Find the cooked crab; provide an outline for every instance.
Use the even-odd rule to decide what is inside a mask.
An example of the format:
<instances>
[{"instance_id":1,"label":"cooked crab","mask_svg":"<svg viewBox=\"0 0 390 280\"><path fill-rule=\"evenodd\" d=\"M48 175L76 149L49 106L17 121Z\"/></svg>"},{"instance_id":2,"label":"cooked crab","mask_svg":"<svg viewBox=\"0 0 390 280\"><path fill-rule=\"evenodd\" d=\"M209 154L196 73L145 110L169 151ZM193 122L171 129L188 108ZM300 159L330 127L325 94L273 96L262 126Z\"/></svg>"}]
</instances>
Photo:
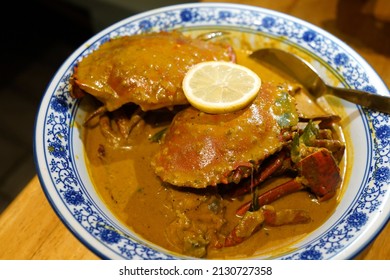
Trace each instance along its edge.
<instances>
[{"instance_id":1,"label":"cooked crab","mask_svg":"<svg viewBox=\"0 0 390 280\"><path fill-rule=\"evenodd\" d=\"M234 246L242 242L257 230L263 224L278 225L309 222L310 215L301 210L285 209L277 211L270 211L267 205L284 196L307 188L317 196L320 201L327 200L334 196L341 182L340 170L338 164L344 152L344 145L341 141L332 138L332 134L329 128L321 128L338 119L334 116L309 119L303 130L295 105L294 98L289 94L287 86L264 83L256 99L249 107L232 113L216 115L201 112L191 106L176 115L162 140L161 147L151 162L156 174L165 182L180 187L203 188L212 186L231 190L228 196L233 197L252 192L254 198L237 210L237 215L242 216L241 220L231 233L225 236L225 241L218 241L216 247ZM279 174L290 171L295 178L286 183L258 196L258 185L274 174Z\"/></svg>"},{"instance_id":2,"label":"cooked crab","mask_svg":"<svg viewBox=\"0 0 390 280\"><path fill-rule=\"evenodd\" d=\"M224 44L186 36L178 31L150 33L115 38L104 43L96 50L81 60L75 68L72 78L72 93L75 98L80 97L87 93L97 98L103 105L98 112L113 111L128 103L135 103L144 111L188 103L184 95L181 85L184 75L191 66L202 61L217 60L235 61L235 55L231 47Z\"/></svg>"},{"instance_id":3,"label":"cooked crab","mask_svg":"<svg viewBox=\"0 0 390 280\"><path fill-rule=\"evenodd\" d=\"M208 186L215 186L220 183L227 184L231 182L239 182L242 178L250 175L253 169L257 168L264 159L280 151L287 142L285 138L289 130L295 128L298 122L298 114L295 107L293 97L289 95L285 87L264 82L258 96L250 106L241 110L227 114L208 114L191 107L179 112L168 129L162 142L160 150L151 161L157 175L164 181L176 186L181 186L197 188L204 188Z\"/></svg>"}]
</instances>

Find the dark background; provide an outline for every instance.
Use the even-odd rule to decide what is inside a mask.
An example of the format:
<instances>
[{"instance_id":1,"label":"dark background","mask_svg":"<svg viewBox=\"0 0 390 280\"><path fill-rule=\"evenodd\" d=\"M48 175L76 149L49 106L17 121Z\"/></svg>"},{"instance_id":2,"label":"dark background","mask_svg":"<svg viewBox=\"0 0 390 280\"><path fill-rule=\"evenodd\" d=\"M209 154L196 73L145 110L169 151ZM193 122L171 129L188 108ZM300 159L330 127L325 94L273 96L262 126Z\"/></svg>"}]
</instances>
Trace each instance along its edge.
<instances>
[{"instance_id":1,"label":"dark background","mask_svg":"<svg viewBox=\"0 0 390 280\"><path fill-rule=\"evenodd\" d=\"M72 52L92 35L94 31L88 11L63 1L34 1L8 3L9 7L3 10L1 21L1 44L0 59L1 63L0 86L0 212L7 206L35 174L35 169L33 157L33 135L35 116L45 89L58 68Z\"/></svg>"},{"instance_id":2,"label":"dark background","mask_svg":"<svg viewBox=\"0 0 390 280\"><path fill-rule=\"evenodd\" d=\"M40 101L53 76L68 56L92 36L103 29L120 20L140 12L168 5L197 1L181 0L145 0L141 1L125 0L30 0L26 1L7 1L7 7L2 8L2 17L0 17L1 29L0 59L1 63L0 76L0 213L4 210L36 173L33 155L33 138L35 118L39 107Z\"/></svg>"}]
</instances>

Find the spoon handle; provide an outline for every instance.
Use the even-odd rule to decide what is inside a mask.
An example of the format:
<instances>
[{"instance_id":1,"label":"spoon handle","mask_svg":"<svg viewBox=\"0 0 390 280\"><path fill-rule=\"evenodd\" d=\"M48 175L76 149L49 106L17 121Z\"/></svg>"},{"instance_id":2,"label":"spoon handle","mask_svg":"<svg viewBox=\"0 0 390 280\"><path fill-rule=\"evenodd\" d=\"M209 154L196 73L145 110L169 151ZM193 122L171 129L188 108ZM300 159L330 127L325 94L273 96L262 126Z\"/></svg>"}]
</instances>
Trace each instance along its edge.
<instances>
[{"instance_id":1,"label":"spoon handle","mask_svg":"<svg viewBox=\"0 0 390 280\"><path fill-rule=\"evenodd\" d=\"M336 87L328 86L328 92L326 93L333 95L351 102L371 109L390 114L390 97L374 94L362 91L351 89L340 88Z\"/></svg>"}]
</instances>

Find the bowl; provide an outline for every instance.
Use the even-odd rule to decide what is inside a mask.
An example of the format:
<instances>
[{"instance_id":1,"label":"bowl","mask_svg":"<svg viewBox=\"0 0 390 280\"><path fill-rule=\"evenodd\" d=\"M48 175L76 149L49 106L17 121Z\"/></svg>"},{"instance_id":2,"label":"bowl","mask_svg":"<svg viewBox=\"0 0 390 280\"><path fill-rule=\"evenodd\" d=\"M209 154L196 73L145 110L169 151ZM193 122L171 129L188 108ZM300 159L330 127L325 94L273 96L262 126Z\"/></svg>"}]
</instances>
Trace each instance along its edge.
<instances>
[{"instance_id":1,"label":"bowl","mask_svg":"<svg viewBox=\"0 0 390 280\"><path fill-rule=\"evenodd\" d=\"M178 29L184 30L228 29L247 33L249 45L251 36L261 34L264 38L263 45L289 49L302 55L311 61L313 65L329 83L357 89L362 89L377 94L390 95L386 85L368 63L352 49L336 37L317 27L297 18L270 10L246 5L215 3L195 3L170 6L152 10L125 19L96 34L71 54L54 75L43 96L36 119L34 141L34 152L39 179L45 194L53 209L70 231L87 247L102 259L176 259L189 258L161 248L145 240L123 224L105 205L94 187L87 169L83 144L81 140L82 128L81 124L86 114L79 101L70 97L70 86L69 79L76 63L112 37L155 31ZM389 137L390 126L389 115L365 109L345 101L338 101L338 112L345 118L344 129L348 131L348 152L354 156L349 165L350 174L343 190L343 195L335 211L322 226L295 244L292 249L280 254L256 257L270 259L352 259L371 242L387 223L390 213L389 188ZM262 47L255 44L253 48Z\"/></svg>"}]
</instances>

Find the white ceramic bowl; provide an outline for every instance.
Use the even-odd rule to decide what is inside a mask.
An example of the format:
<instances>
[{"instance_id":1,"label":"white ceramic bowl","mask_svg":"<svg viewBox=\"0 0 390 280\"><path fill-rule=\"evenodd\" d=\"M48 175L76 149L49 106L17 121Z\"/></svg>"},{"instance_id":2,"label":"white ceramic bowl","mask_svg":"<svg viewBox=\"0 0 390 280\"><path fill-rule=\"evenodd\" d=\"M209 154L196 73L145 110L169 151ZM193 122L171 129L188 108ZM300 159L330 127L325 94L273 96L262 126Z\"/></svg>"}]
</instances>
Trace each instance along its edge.
<instances>
[{"instance_id":1,"label":"white ceramic bowl","mask_svg":"<svg viewBox=\"0 0 390 280\"><path fill-rule=\"evenodd\" d=\"M75 51L58 70L48 87L43 97L36 120L34 144L35 156L39 178L45 193L54 210L73 234L90 249L103 259L175 259L180 257L155 246L139 238L114 217L104 205L95 191L87 172L84 159L83 145L80 139L80 128L76 123L81 123L86 114L80 107L80 103L69 96L69 79L74 65L84 56L112 37L120 35L179 28L230 28L256 34L260 33L267 38L281 39L284 45L294 48L313 58L314 64L321 73L330 73L347 87L367 90L377 94L389 95L388 89L372 68L354 51L337 38L319 28L299 19L273 11L244 5L195 3L179 5L157 9L130 17L111 26L97 34ZM389 189L390 169L389 165L390 147L390 126L389 115L368 110L347 102L342 101L345 112L349 117L348 129L351 136L349 145L354 154L349 182L341 202L332 216L317 230L298 243L295 250L277 257L279 259L349 259L354 257L372 241L388 221L390 212Z\"/></svg>"}]
</instances>

